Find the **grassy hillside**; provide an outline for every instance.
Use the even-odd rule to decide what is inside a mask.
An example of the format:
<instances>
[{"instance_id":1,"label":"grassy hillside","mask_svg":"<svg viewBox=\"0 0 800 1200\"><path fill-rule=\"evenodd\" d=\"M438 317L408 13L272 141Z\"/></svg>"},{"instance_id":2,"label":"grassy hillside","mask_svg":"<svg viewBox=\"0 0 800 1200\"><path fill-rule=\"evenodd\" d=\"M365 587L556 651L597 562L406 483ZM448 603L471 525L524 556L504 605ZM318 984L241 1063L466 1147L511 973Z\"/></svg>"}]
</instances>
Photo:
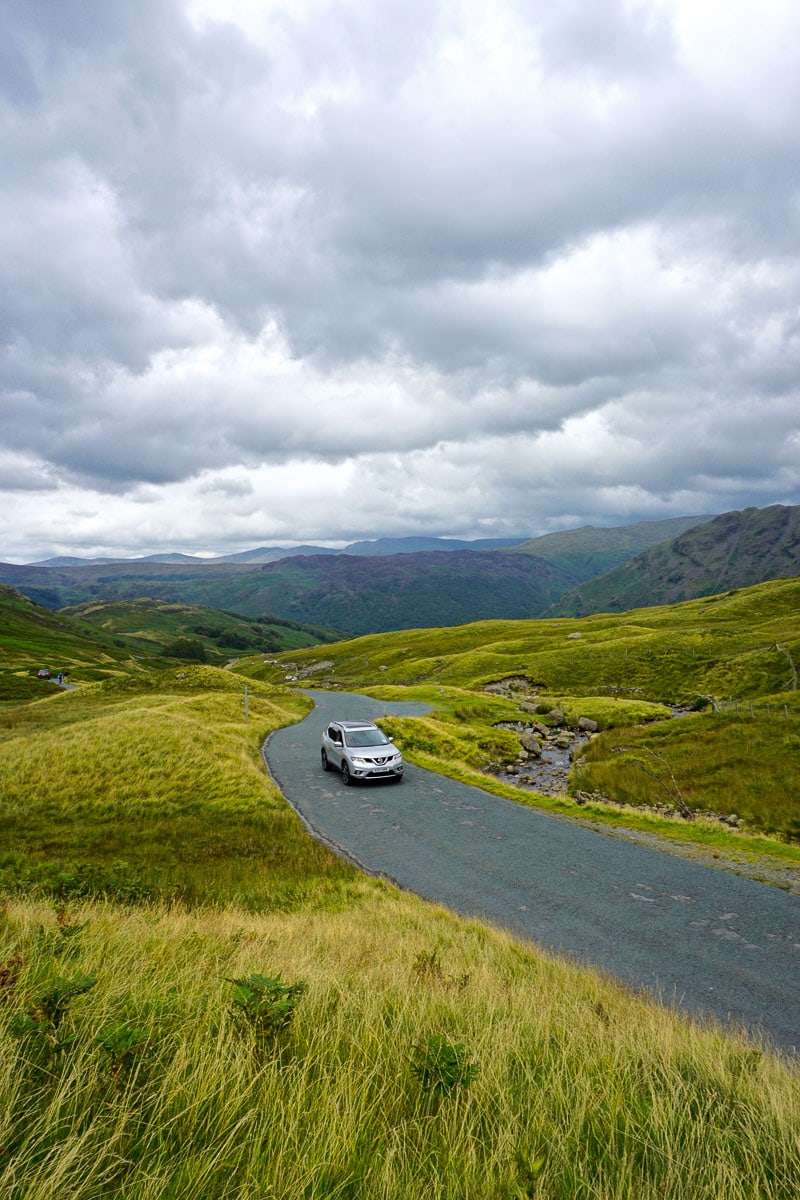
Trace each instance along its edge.
<instances>
[{"instance_id":1,"label":"grassy hillside","mask_svg":"<svg viewBox=\"0 0 800 1200\"><path fill-rule=\"evenodd\" d=\"M285 675L291 663L302 669L323 658L334 665L322 677L337 685L352 687L361 684L434 684L478 689L504 676L525 676L533 692L552 694L563 691L578 696L636 696L661 703L689 704L700 694L747 697L784 691L792 676L786 655L774 647L785 644L800 664L800 579L787 579L675 605L573 619L479 622L455 627L419 629L363 637L284 657L279 668L263 668L275 678Z\"/></svg>"},{"instance_id":2,"label":"grassy hillside","mask_svg":"<svg viewBox=\"0 0 800 1200\"><path fill-rule=\"evenodd\" d=\"M611 528L598 528L590 526L548 534L523 542L516 547L517 552L533 554L545 559L583 582L605 574L643 551L661 543L673 539L687 530L711 519L704 516L674 518Z\"/></svg>"},{"instance_id":3,"label":"grassy hillside","mask_svg":"<svg viewBox=\"0 0 800 1200\"><path fill-rule=\"evenodd\" d=\"M307 553L314 547L302 547L278 561L263 562L260 550L214 562L175 556L128 562L17 566L0 562L0 580L16 587L38 603L55 609L87 603L153 598L163 603L210 607L240 616L311 625L314 636L354 636L366 633L548 615L579 615L667 603L800 574L800 507L771 506L713 518L686 517L609 529L585 528L547 535L504 550L453 548L420 552L386 553L396 542L414 544L414 539L380 539L362 555L352 553L358 543L334 553Z\"/></svg>"},{"instance_id":4,"label":"grassy hillside","mask_svg":"<svg viewBox=\"0 0 800 1200\"><path fill-rule=\"evenodd\" d=\"M56 614L33 603L10 587L0 584L0 701L38 697L52 689L52 684L35 679L37 670L43 667L87 680L125 674L136 667L130 661L130 652L125 646L115 645L112 638L75 619Z\"/></svg>"},{"instance_id":5,"label":"grassy hillside","mask_svg":"<svg viewBox=\"0 0 800 1200\"><path fill-rule=\"evenodd\" d=\"M434 715L416 720L391 722L407 754L422 764L522 799L573 813L589 811L577 793L594 791L614 802L646 807L671 800L669 805L740 816L750 830L795 839L800 831L800 693L794 689L794 670L800 667L800 580L790 579L674 606L572 620L495 622L366 637L326 647L323 670L315 670L321 655L309 651L283 658L279 665L249 660L240 669L255 678L283 678L287 673L302 682L427 700L437 706ZM497 727L498 722L529 721L559 708L573 730L582 716L598 723L600 731L570 781L571 798L536 799L482 773L493 764L513 763L521 746L516 732ZM673 720L670 706L694 706L706 710ZM681 836L705 838L708 830L693 832L682 822ZM653 816L647 828L674 834ZM595 806L591 812L608 817L608 810ZM716 712L708 698L729 709Z\"/></svg>"},{"instance_id":6,"label":"grassy hillside","mask_svg":"<svg viewBox=\"0 0 800 1200\"><path fill-rule=\"evenodd\" d=\"M240 654L296 649L318 644L325 634L302 626L240 617L203 608L168 604L151 600L89 603L54 613L37 605L10 587L0 585L0 701L39 697L50 692L54 684L36 679L38 668L48 667L54 676L62 671L71 683L81 684L113 677L137 675L164 667L163 656L221 663Z\"/></svg>"},{"instance_id":7,"label":"grassy hillside","mask_svg":"<svg viewBox=\"0 0 800 1200\"><path fill-rule=\"evenodd\" d=\"M329 877L335 882L353 877L349 869L315 844L307 846L299 824L265 775L259 756L259 744L271 729L296 719L310 707L304 698L250 684L250 724L244 725L243 680L225 671L201 665L170 669L50 696L48 700L6 709L0 717L0 818L3 830L0 882L37 884L65 895L135 893L196 900L209 895L264 907L294 903L293 897L306 896Z\"/></svg>"},{"instance_id":8,"label":"grassy hillside","mask_svg":"<svg viewBox=\"0 0 800 1200\"><path fill-rule=\"evenodd\" d=\"M482 552L445 551L362 558L352 555L295 559L288 563L271 564L261 569L256 591L246 601L250 607L257 603L283 615L318 623L322 621L353 634L369 631L411 628L420 625L449 624L477 618L503 615L520 616L537 612L565 588L565 575L537 558L490 551Z\"/></svg>"},{"instance_id":9,"label":"grassy hillside","mask_svg":"<svg viewBox=\"0 0 800 1200\"><path fill-rule=\"evenodd\" d=\"M800 1097L796 1067L753 1040L686 1021L609 981L361 876L310 840L267 778L257 749L267 731L305 711L304 698L251 681L250 724L244 724L241 677L200 665L89 688L3 709L0 725L0 819L4 833L0 933L0 1185L7 1200L235 1197L239 1200L382 1200L566 1200L610 1196L623 1200L793 1200L800 1166Z\"/></svg>"},{"instance_id":10,"label":"grassy hillside","mask_svg":"<svg viewBox=\"0 0 800 1200\"><path fill-rule=\"evenodd\" d=\"M62 610L62 615L72 615L112 636L125 639L125 644L144 652L163 653L181 639L199 642L211 658L230 658L242 653L275 652L313 646L323 640L323 631L297 625L291 626L266 618L243 618L230 613L198 606L171 604L146 598L127 602L91 602Z\"/></svg>"},{"instance_id":11,"label":"grassy hillside","mask_svg":"<svg viewBox=\"0 0 800 1200\"><path fill-rule=\"evenodd\" d=\"M605 576L584 584L558 601L549 611L558 615L580 615L602 611L617 612L639 606L671 603L750 585L770 579L793 577L800 574L800 506L776 506L726 513L692 529L671 541L645 552Z\"/></svg>"},{"instance_id":12,"label":"grassy hillside","mask_svg":"<svg viewBox=\"0 0 800 1200\"><path fill-rule=\"evenodd\" d=\"M494 552L444 552L363 557L348 555L299 556L274 563L251 565L118 564L54 569L0 565L0 576L52 608L104 600L126 601L148 596L170 604L203 605L246 616L270 614L277 618L355 634L368 631L453 623L497 616L518 617L540 613L576 581L574 577L533 556Z\"/></svg>"}]
</instances>

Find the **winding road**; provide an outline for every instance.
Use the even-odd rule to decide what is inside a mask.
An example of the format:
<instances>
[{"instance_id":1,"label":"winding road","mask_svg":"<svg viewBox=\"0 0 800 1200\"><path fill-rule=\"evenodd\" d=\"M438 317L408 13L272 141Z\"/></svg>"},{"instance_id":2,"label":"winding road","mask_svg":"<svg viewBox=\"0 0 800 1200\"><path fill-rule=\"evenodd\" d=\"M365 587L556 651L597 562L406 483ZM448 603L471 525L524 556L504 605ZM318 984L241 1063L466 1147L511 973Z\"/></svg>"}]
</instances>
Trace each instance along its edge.
<instances>
[{"instance_id":1,"label":"winding road","mask_svg":"<svg viewBox=\"0 0 800 1200\"><path fill-rule=\"evenodd\" d=\"M415 715L428 710L421 704L384 702L351 694L308 691L317 706L301 723L273 733L264 746L265 760L276 783L314 835L371 874L378 875L462 915L484 918L544 947L609 972L623 981L687 1012L762 1031L775 1046L794 1054L800 1046L800 900L777 889L609 836L407 764L404 783L374 783L345 787L338 773L323 773L319 757L321 729L331 718L374 720L387 715Z\"/></svg>"}]
</instances>

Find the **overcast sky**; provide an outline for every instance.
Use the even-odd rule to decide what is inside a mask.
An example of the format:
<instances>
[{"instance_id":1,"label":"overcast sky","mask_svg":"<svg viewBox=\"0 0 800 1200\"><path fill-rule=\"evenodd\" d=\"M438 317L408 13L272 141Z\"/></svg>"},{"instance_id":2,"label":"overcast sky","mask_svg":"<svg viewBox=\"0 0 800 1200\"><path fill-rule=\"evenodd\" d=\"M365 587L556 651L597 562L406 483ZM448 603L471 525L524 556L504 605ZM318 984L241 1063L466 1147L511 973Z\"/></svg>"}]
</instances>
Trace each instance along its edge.
<instances>
[{"instance_id":1,"label":"overcast sky","mask_svg":"<svg viewBox=\"0 0 800 1200\"><path fill-rule=\"evenodd\" d=\"M250 547L421 533L465 537L532 534L589 523L607 525L800 500L800 4L793 0L327 0L0 0L0 558L20 562L57 554L221 553Z\"/></svg>"}]
</instances>

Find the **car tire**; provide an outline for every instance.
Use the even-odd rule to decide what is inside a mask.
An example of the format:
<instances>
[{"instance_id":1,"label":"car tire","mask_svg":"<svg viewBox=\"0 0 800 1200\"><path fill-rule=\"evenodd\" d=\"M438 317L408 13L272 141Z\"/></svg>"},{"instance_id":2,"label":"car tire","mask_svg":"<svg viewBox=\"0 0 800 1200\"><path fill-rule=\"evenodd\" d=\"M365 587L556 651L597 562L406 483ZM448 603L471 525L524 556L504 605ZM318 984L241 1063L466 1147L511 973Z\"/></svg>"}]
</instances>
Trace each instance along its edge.
<instances>
[{"instance_id":1,"label":"car tire","mask_svg":"<svg viewBox=\"0 0 800 1200\"><path fill-rule=\"evenodd\" d=\"M349 768L346 762L343 762L341 768L342 780L345 786L350 786L352 783L352 779Z\"/></svg>"},{"instance_id":2,"label":"car tire","mask_svg":"<svg viewBox=\"0 0 800 1200\"><path fill-rule=\"evenodd\" d=\"M330 766L326 752L323 748L321 751L321 765L323 771L328 771L330 768Z\"/></svg>"}]
</instances>

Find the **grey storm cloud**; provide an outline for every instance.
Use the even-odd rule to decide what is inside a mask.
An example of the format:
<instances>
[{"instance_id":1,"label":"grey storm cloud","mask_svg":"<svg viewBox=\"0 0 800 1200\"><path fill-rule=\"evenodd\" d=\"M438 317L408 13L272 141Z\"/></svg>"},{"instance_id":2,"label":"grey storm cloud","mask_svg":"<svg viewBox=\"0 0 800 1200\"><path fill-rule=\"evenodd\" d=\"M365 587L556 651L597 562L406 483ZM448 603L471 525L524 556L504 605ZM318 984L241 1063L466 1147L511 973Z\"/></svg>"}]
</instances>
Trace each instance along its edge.
<instances>
[{"instance_id":1,"label":"grey storm cloud","mask_svg":"<svg viewBox=\"0 0 800 1200\"><path fill-rule=\"evenodd\" d=\"M474 0L142 0L0 0L0 495L11 518L0 520L0 555L25 557L65 547L159 549L169 541L226 548L272 537L317 540L395 532L538 532L562 523L611 522L796 499L799 464L800 292L800 80L793 61L800 15L781 0L766 0L757 13L736 0L722 22L711 0L563 0L534 6L510 0L489 7ZM149 512L146 536L134 530L143 503Z\"/></svg>"}]
</instances>

